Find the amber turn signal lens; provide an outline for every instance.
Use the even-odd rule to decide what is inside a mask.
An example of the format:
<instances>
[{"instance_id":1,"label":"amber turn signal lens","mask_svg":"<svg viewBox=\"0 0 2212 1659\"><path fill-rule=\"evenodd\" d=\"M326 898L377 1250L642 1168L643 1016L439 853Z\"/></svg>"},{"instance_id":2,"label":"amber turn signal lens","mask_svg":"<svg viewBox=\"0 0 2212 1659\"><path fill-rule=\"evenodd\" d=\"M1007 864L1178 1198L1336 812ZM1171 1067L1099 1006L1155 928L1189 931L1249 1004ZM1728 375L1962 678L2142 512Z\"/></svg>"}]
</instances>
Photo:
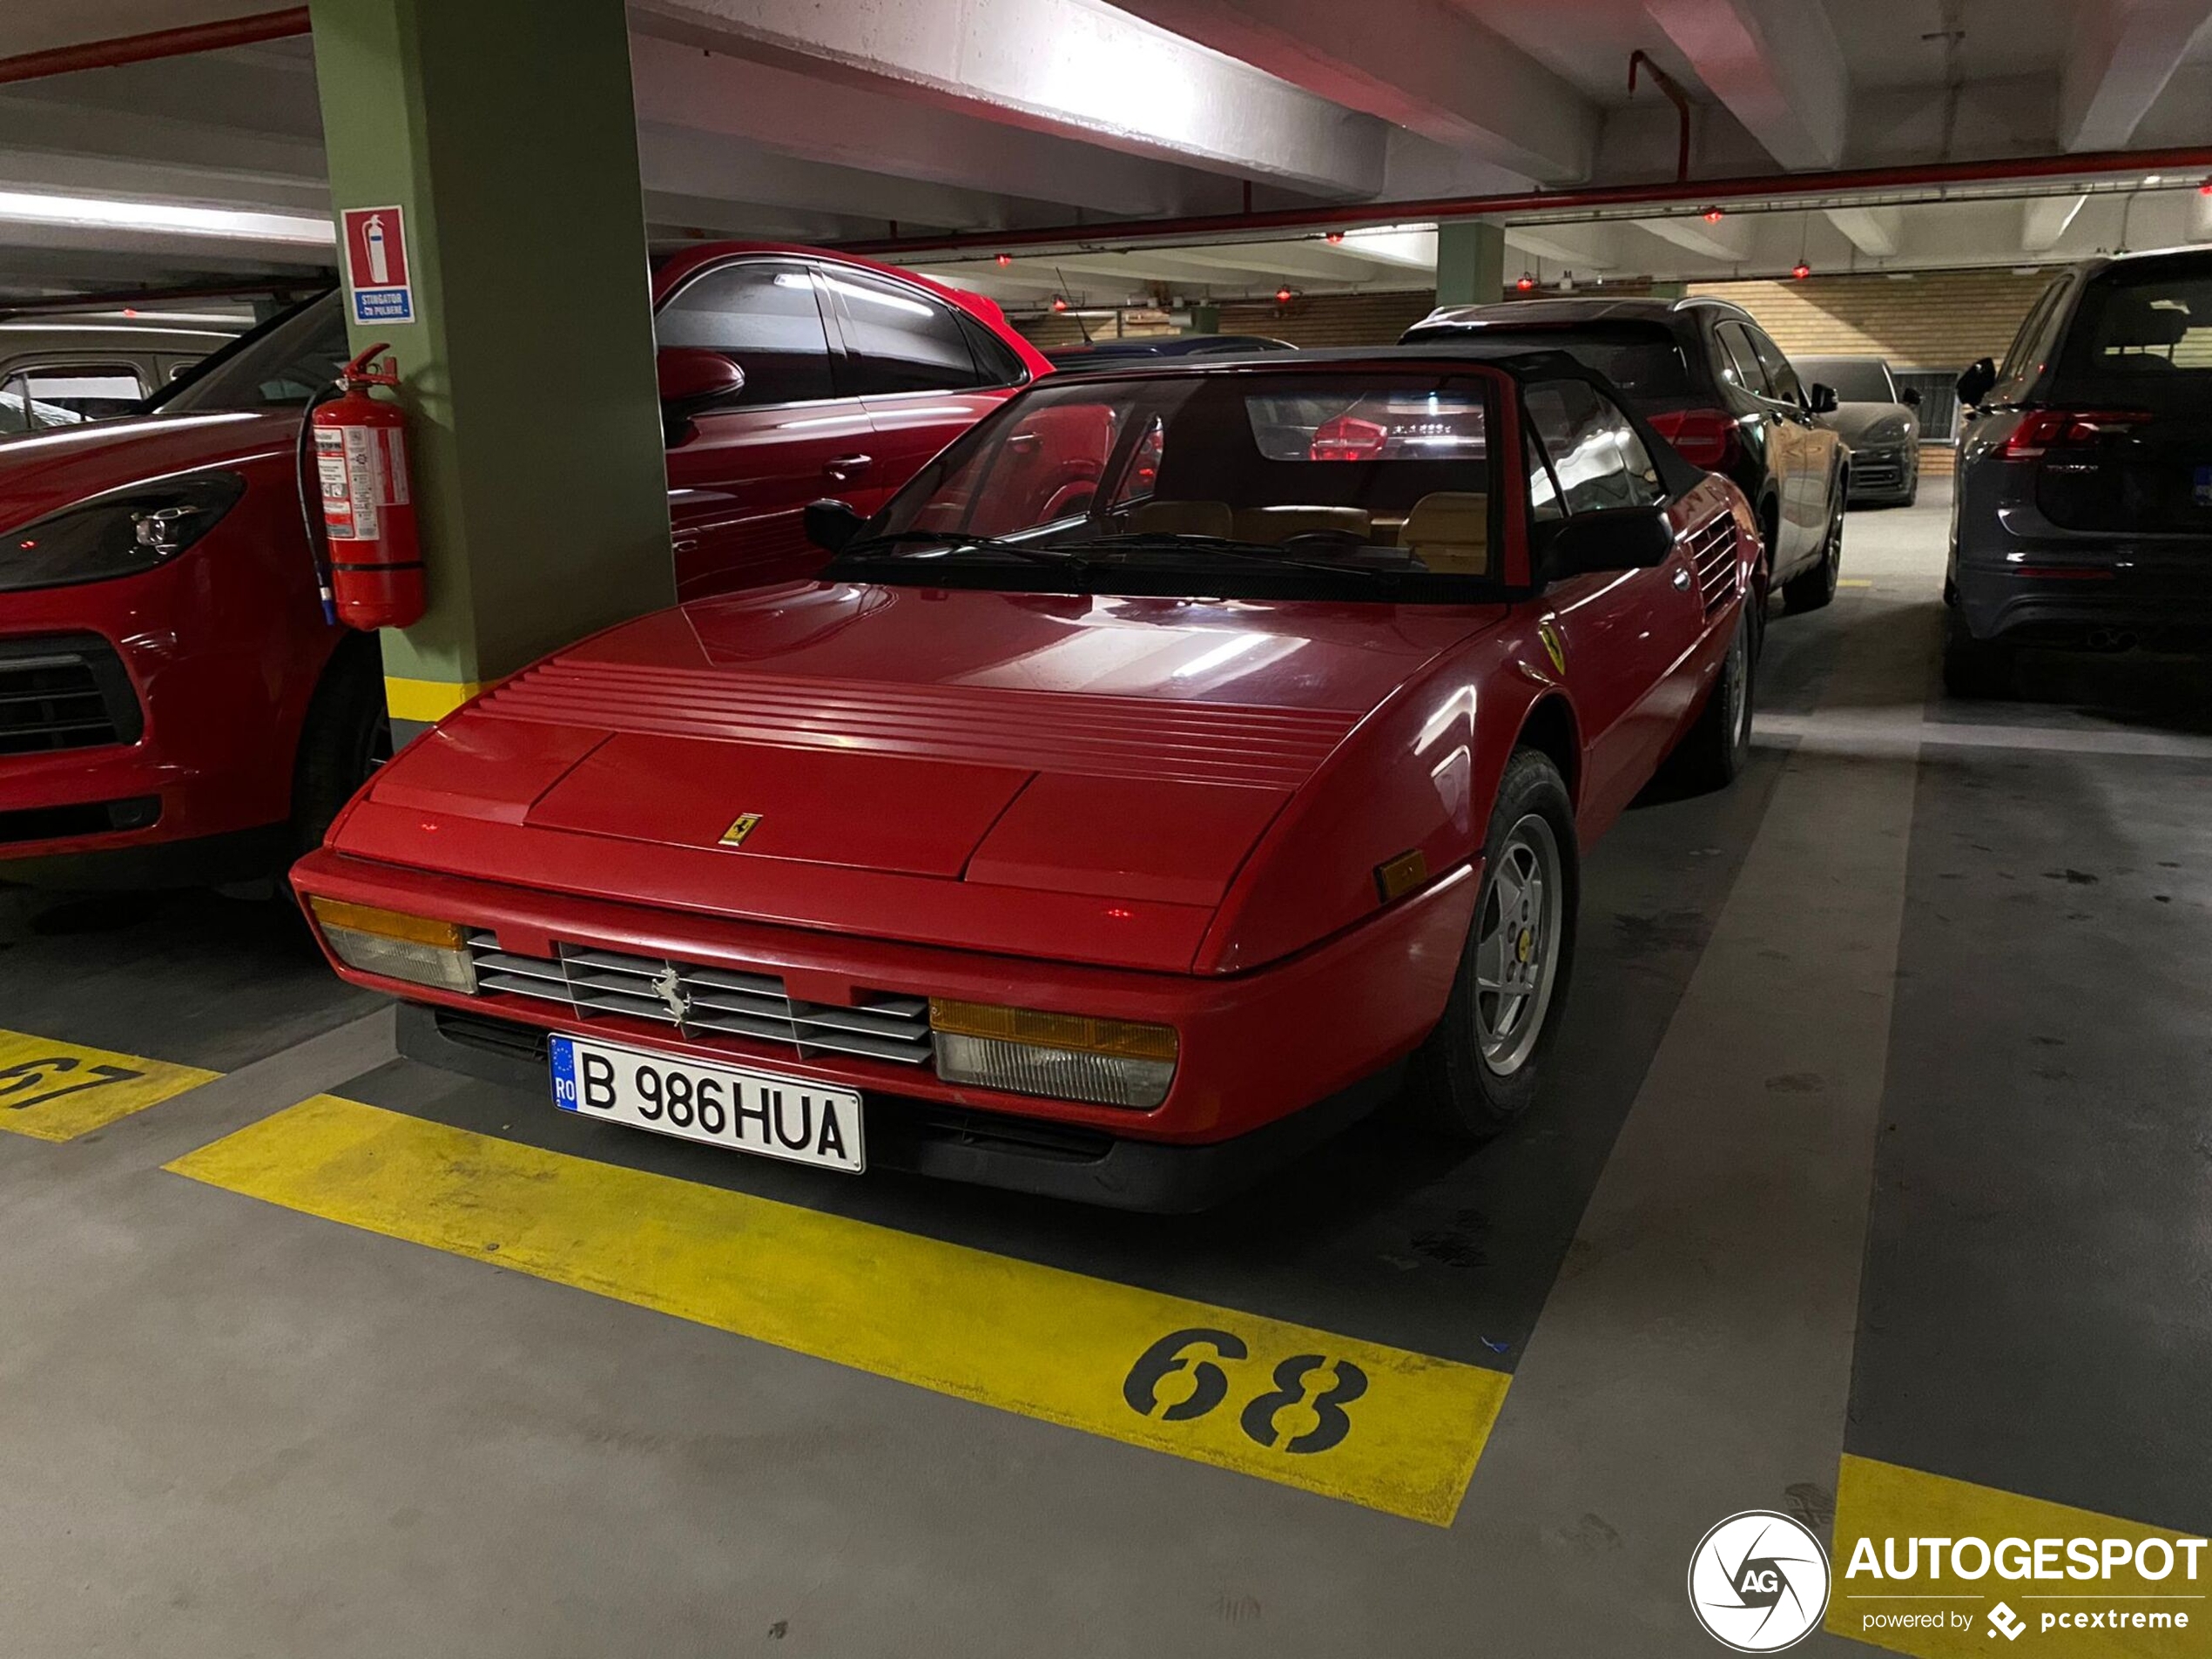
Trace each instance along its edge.
<instances>
[{"instance_id":1,"label":"amber turn signal lens","mask_svg":"<svg viewBox=\"0 0 2212 1659\"><path fill-rule=\"evenodd\" d=\"M317 923L326 928L333 927L443 949L462 949L464 932L458 924L312 895L307 902Z\"/></svg>"},{"instance_id":2,"label":"amber turn signal lens","mask_svg":"<svg viewBox=\"0 0 2212 1659\"><path fill-rule=\"evenodd\" d=\"M931 998L931 1022L934 1031L1114 1056L1173 1062L1178 1052L1177 1035L1172 1028L1115 1020Z\"/></svg>"},{"instance_id":3,"label":"amber turn signal lens","mask_svg":"<svg viewBox=\"0 0 2212 1659\"><path fill-rule=\"evenodd\" d=\"M1375 876L1379 892L1383 901L1387 903L1420 886L1426 880L1427 873L1425 856L1420 849L1413 849L1398 856L1376 867Z\"/></svg>"}]
</instances>

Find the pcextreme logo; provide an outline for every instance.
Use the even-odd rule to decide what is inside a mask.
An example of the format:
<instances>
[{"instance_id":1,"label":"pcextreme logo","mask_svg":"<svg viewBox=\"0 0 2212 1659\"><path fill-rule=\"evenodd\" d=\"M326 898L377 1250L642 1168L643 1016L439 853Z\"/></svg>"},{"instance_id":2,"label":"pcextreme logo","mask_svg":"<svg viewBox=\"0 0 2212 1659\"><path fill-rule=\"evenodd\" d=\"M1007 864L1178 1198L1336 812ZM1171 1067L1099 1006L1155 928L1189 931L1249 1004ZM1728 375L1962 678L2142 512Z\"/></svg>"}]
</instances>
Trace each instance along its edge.
<instances>
[{"instance_id":1,"label":"pcextreme logo","mask_svg":"<svg viewBox=\"0 0 2212 1659\"><path fill-rule=\"evenodd\" d=\"M1776 1653L1796 1644L1819 1624L1829 1599L1831 1566L1819 1540L1795 1519L1772 1512L1754 1510L1730 1516L1710 1528L1694 1550L1689 1575L1689 1596L1694 1614L1708 1633L1729 1649L1749 1653Z\"/></svg>"}]
</instances>

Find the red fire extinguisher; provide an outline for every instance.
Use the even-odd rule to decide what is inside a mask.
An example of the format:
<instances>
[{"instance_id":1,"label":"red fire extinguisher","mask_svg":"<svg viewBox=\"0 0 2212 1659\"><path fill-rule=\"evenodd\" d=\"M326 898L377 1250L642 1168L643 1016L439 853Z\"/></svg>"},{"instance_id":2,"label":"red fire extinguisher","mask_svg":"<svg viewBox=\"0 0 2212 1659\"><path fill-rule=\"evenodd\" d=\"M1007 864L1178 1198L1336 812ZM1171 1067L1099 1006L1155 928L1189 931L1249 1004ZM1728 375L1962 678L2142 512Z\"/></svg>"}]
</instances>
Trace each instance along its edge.
<instances>
[{"instance_id":1,"label":"red fire extinguisher","mask_svg":"<svg viewBox=\"0 0 2212 1659\"><path fill-rule=\"evenodd\" d=\"M394 359L373 368L370 361L388 347L381 342L361 353L341 372L341 395L314 409L312 418L325 526L330 549L329 582L338 620L360 630L406 626L421 618L426 607L425 580L409 482L402 411L396 404L370 396L373 387L395 388L399 384Z\"/></svg>"}]
</instances>

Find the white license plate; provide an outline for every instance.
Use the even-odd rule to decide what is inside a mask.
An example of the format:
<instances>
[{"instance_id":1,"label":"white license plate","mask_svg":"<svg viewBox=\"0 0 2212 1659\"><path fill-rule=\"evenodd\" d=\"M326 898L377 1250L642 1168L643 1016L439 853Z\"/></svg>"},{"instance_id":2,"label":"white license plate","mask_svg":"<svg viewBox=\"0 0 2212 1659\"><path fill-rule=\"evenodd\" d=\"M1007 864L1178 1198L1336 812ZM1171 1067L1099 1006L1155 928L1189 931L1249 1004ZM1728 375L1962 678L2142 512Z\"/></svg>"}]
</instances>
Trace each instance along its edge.
<instances>
[{"instance_id":1,"label":"white license plate","mask_svg":"<svg viewBox=\"0 0 2212 1659\"><path fill-rule=\"evenodd\" d=\"M642 1050L556 1034L549 1040L554 1103L563 1109L725 1148L854 1173L865 1170L861 1101L858 1093L748 1070L701 1064Z\"/></svg>"}]
</instances>

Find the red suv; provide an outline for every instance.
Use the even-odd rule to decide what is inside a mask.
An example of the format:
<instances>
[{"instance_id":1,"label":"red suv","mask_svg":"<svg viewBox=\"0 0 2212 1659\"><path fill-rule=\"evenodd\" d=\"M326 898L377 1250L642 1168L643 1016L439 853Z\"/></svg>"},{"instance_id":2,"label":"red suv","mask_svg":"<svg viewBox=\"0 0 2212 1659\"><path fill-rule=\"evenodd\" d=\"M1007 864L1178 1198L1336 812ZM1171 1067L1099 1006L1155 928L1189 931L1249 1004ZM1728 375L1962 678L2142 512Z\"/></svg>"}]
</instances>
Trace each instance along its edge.
<instances>
[{"instance_id":1,"label":"red suv","mask_svg":"<svg viewBox=\"0 0 2212 1659\"><path fill-rule=\"evenodd\" d=\"M316 598L296 453L303 408L349 354L336 294L304 305L236 342L132 417L0 440L0 880L86 887L204 881L269 872L314 841L387 743L376 641L325 624ZM973 421L1049 367L988 301L888 267L795 247L710 243L662 260L652 273L678 583L684 597L812 574L825 556L805 540L800 516L808 501L839 496L867 515Z\"/></svg>"}]
</instances>

